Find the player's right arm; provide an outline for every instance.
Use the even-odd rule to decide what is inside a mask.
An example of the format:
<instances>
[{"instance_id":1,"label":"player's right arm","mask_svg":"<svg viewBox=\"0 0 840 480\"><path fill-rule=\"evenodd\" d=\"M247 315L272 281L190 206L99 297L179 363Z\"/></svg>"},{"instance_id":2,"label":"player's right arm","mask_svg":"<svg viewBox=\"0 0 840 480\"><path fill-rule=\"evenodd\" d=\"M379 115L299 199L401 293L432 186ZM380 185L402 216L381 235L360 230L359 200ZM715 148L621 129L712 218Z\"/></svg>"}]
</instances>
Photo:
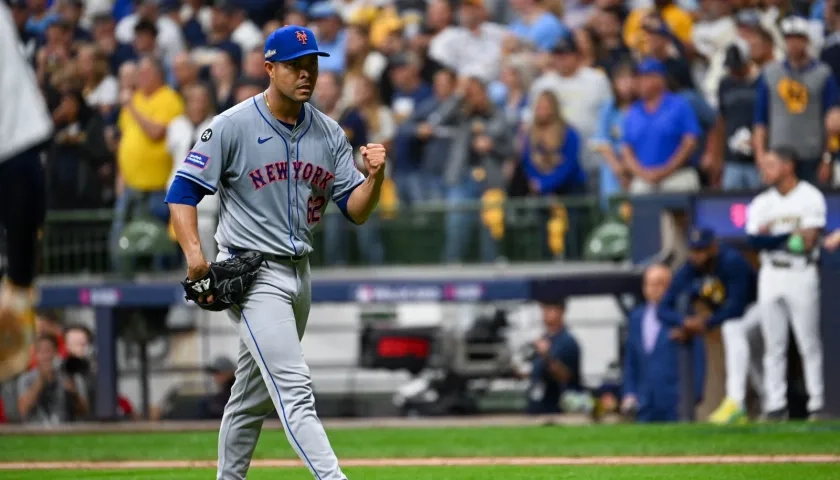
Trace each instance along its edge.
<instances>
[{"instance_id":1,"label":"player's right arm","mask_svg":"<svg viewBox=\"0 0 840 480\"><path fill-rule=\"evenodd\" d=\"M747 209L747 214L745 230L747 234L747 242L749 246L759 251L783 249L789 237L789 234L773 235L769 232L767 223L766 214L771 207L766 204L766 197L759 195L750 203Z\"/></svg>"},{"instance_id":2,"label":"player's right arm","mask_svg":"<svg viewBox=\"0 0 840 480\"><path fill-rule=\"evenodd\" d=\"M216 116L187 156L177 171L175 177L166 197L166 201L170 209L172 223L176 236L188 263L188 278L192 280L201 277L208 269L208 263L202 251L199 237L196 206L205 195L211 195L216 193L223 173L235 146L235 127L228 117Z\"/></svg>"}]
</instances>

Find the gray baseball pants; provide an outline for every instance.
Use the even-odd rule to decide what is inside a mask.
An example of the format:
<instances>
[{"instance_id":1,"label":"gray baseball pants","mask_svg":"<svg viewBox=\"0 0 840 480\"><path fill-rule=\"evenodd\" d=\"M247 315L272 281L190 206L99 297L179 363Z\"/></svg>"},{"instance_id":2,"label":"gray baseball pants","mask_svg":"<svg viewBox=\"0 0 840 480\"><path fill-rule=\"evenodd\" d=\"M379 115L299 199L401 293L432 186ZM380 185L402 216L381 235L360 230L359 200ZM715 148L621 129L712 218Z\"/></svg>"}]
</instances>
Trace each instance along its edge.
<instances>
[{"instance_id":1,"label":"gray baseball pants","mask_svg":"<svg viewBox=\"0 0 840 480\"><path fill-rule=\"evenodd\" d=\"M244 480L265 418L275 410L279 413L288 441L304 464L317 480L346 480L321 422L316 414L309 369L305 361L300 342L306 327L311 301L311 286L308 259L295 263L270 261L262 268L242 307L229 310L228 315L241 336L235 382L221 422L218 446L218 461L217 480ZM231 254L221 250L219 259L229 258Z\"/></svg>"}]
</instances>

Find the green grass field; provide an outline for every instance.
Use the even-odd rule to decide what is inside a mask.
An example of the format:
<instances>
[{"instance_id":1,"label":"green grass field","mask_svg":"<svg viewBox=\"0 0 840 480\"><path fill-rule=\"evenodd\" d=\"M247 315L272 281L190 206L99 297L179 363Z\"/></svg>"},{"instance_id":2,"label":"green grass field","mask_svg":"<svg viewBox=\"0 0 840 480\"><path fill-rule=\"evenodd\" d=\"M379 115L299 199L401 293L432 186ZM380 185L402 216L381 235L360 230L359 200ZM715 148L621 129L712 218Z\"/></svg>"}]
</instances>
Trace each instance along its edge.
<instances>
[{"instance_id":1,"label":"green grass field","mask_svg":"<svg viewBox=\"0 0 840 480\"><path fill-rule=\"evenodd\" d=\"M638 426L628 425L519 427L333 429L328 433L340 459L350 459L506 457L593 457L642 456L646 457L679 456L840 454L840 424L787 423L722 428L705 425ZM466 480L549 479L602 480L648 479L759 480L840 480L840 462L835 463L650 465L501 466L347 467L346 472L352 480ZM216 432L199 432L26 435L5 435L0 438L0 462L162 461L195 460L213 461L216 457ZM213 470L201 468L121 470L73 470L68 467L60 470L0 470L0 478L5 480L120 479L175 479L184 480L213 479ZM282 431L266 430L261 437L254 459L295 459ZM303 467L275 469L254 467L248 480L272 479L301 480L313 478Z\"/></svg>"}]
</instances>

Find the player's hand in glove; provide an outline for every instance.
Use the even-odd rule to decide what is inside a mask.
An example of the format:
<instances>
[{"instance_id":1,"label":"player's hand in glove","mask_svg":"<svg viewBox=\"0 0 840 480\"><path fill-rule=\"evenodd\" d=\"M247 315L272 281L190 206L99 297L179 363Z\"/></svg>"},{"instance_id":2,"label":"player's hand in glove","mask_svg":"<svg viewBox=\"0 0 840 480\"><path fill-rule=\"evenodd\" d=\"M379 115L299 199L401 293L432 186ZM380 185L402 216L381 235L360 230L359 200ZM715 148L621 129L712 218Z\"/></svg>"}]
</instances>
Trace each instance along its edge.
<instances>
[{"instance_id":1,"label":"player's hand in glove","mask_svg":"<svg viewBox=\"0 0 840 480\"><path fill-rule=\"evenodd\" d=\"M360 153L361 153L369 176L373 177L379 180L384 179L385 170L386 150L384 146L380 144L374 144L370 143L365 146L360 147Z\"/></svg>"},{"instance_id":2,"label":"player's hand in glove","mask_svg":"<svg viewBox=\"0 0 840 480\"><path fill-rule=\"evenodd\" d=\"M213 311L221 311L243 302L246 294L256 279L259 269L264 261L262 254L258 252L247 252L241 255L219 262L210 263L203 275L193 278L189 277L182 282L186 299L195 302L203 309ZM198 266L189 270L193 275L199 275L202 269Z\"/></svg>"}]
</instances>

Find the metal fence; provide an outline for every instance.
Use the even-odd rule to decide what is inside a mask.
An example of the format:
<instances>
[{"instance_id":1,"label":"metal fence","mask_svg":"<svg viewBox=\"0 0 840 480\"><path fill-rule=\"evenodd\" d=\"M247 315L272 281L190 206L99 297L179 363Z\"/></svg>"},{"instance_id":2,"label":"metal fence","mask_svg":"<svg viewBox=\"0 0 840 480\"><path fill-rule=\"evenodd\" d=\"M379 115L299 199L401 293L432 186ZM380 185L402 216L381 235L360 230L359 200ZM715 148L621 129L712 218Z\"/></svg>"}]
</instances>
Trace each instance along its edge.
<instances>
[{"instance_id":1,"label":"metal fence","mask_svg":"<svg viewBox=\"0 0 840 480\"><path fill-rule=\"evenodd\" d=\"M510 262L535 261L549 258L582 259L585 240L604 217L595 196L509 199L501 203L492 204L477 202L456 208L442 203L413 206L390 211L381 209L374 220L384 248L386 264L419 265L441 263L446 239L446 217L457 208L471 216L473 225L462 233L471 237L465 263L479 262L479 229L489 222L504 226L496 238L499 254ZM69 274L104 273L109 271L109 234L113 218L113 210L97 210L49 212L42 241L41 271L45 274ZM367 247L352 225L342 219L336 219L341 221L340 234L349 265L364 263L361 253ZM314 233L315 252L310 259L313 265L325 265L325 248L324 229L322 224ZM334 207L325 212L323 223L331 216L340 215ZM141 263L137 271L141 272L152 267Z\"/></svg>"}]
</instances>

